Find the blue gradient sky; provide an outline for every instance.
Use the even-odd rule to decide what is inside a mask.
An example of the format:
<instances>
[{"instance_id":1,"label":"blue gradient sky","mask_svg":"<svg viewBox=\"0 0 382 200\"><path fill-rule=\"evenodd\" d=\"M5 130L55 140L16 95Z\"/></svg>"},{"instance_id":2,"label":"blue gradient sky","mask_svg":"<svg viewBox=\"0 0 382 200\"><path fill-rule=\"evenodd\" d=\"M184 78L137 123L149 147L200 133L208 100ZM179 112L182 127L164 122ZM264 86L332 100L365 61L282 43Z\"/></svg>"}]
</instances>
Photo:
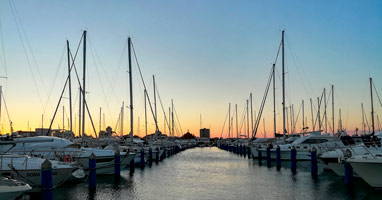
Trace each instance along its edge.
<instances>
[{"instance_id":1,"label":"blue gradient sky","mask_svg":"<svg viewBox=\"0 0 382 200\"><path fill-rule=\"evenodd\" d=\"M376 87L382 97L382 2L378 0L372 1L203 1L90 1L51 1L45 0L25 1L13 0L37 64L33 62L30 51L26 51L32 63L29 67L23 48L23 43L28 49L26 37L21 41L9 1L0 1L0 17L4 42L4 55L2 48L0 74L9 78L0 82L6 89L6 98L10 115L16 130L27 129L28 121L30 127L41 127L41 114L45 115L44 127L51 117L66 75L65 54L61 62L66 39L70 39L73 52L81 36L82 30L88 30L89 41L87 83L88 101L98 128L98 109L102 106L106 117L106 124L115 127L122 101L127 101L127 55L122 55L127 36L132 37L147 84L151 86L151 77L154 73L166 112L173 98L184 133L188 128L192 133L198 133L200 113L203 119L203 126L211 128L213 135L220 136L229 101L238 105L240 117L250 92L254 93L255 111L259 107L270 69L280 42L282 29L286 29L287 104L294 104L297 108L303 99L307 102L311 96L315 100L325 86L329 90L330 84L335 84L336 123L338 119L338 108L342 109L343 123L349 131L361 126L361 102L365 103L365 110L370 114L370 104L368 78L373 76ZM135 110L140 119L140 132L143 136L143 93L138 77L134 74ZM272 101L268 101L264 112L267 133L272 132ZM281 113L281 87L279 77L277 82L278 112ZM2 113L3 133L9 129L6 116ZM382 108L375 98L376 113L382 119ZM160 111L159 124L163 128L163 113ZM62 124L62 110L55 125ZM128 133L128 119L126 119L124 133ZM148 123L150 131L154 128L152 120ZM281 67L278 62L277 69L280 78ZM306 116L310 116L310 109L306 108ZM6 59L6 74L3 54ZM78 68L82 59L78 58ZM38 70L44 80L40 80ZM261 126L258 131L265 132ZM282 126L277 125L280 132Z\"/></svg>"}]
</instances>

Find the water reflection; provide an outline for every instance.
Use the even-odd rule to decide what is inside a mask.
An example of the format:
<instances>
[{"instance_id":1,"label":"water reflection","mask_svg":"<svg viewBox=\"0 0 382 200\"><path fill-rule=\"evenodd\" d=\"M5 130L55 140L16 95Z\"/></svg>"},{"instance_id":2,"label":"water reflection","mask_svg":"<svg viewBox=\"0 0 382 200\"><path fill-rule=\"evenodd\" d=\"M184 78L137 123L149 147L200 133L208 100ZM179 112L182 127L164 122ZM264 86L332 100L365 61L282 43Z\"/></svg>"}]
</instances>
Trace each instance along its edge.
<instances>
[{"instance_id":1,"label":"water reflection","mask_svg":"<svg viewBox=\"0 0 382 200\"><path fill-rule=\"evenodd\" d=\"M351 199L374 198L380 197L381 193L373 189L361 180L356 180L352 186L346 187L343 183L343 179L330 172L320 172L316 180L310 176L310 162L298 162L296 174L291 171L290 163L286 161L281 162L281 168L277 169L275 161L271 163L271 167L259 164L257 160L248 159L216 148L195 148L180 153L151 166L147 166L144 170L137 168L134 174L130 174L128 169L123 170L119 179L112 176L97 176L97 187L95 191L89 191L86 183L75 185L66 185L54 190L54 199L75 199L82 200L87 199L91 200L102 199ZM261 163L266 162L265 158Z\"/></svg>"}]
</instances>

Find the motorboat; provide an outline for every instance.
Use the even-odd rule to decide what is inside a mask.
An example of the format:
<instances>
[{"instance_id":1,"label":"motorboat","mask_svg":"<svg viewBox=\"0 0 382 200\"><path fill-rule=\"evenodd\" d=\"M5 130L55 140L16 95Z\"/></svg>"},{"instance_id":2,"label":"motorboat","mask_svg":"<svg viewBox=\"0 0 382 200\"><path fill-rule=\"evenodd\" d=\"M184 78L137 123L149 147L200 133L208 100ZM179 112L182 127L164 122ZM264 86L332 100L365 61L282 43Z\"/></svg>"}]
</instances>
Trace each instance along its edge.
<instances>
[{"instance_id":1,"label":"motorboat","mask_svg":"<svg viewBox=\"0 0 382 200\"><path fill-rule=\"evenodd\" d=\"M0 199L15 199L20 196L25 192L29 191L33 188L30 185L24 182L9 178L5 177L0 177Z\"/></svg>"},{"instance_id":2,"label":"motorboat","mask_svg":"<svg viewBox=\"0 0 382 200\"><path fill-rule=\"evenodd\" d=\"M0 175L3 177L10 177L17 180L27 183L33 187L37 187L41 186L41 171L42 163L46 160L41 158L24 155L5 154L0 156ZM58 161L52 160L51 159L53 182L53 184L55 187L60 185L67 181L78 168L75 168L70 164Z\"/></svg>"},{"instance_id":3,"label":"motorboat","mask_svg":"<svg viewBox=\"0 0 382 200\"><path fill-rule=\"evenodd\" d=\"M36 137L14 138L14 139L0 142L0 152L6 153L21 154L46 158L54 160L58 160L69 163L78 163L86 170L88 169L89 157L92 154L96 155L96 174L113 174L115 162L114 159L116 151L97 148L93 148L83 147L79 144L73 143L67 139L50 136L38 136ZM131 152L120 152L120 156L121 166L127 166L133 157L134 159L135 154Z\"/></svg>"},{"instance_id":4,"label":"motorboat","mask_svg":"<svg viewBox=\"0 0 382 200\"><path fill-rule=\"evenodd\" d=\"M382 153L380 150L380 153L376 154L361 155L353 156L350 158L346 159L346 162L350 163L354 171L355 172L366 182L371 186L375 188L382 188L382 170L381 172L382 164Z\"/></svg>"},{"instance_id":5,"label":"motorboat","mask_svg":"<svg viewBox=\"0 0 382 200\"><path fill-rule=\"evenodd\" d=\"M280 152L281 160L291 160L291 149L294 147L297 153L296 156L296 160L310 160L310 152L312 148L316 149L318 155L328 151L333 150L344 147L346 146L342 142L338 137L334 137L329 135L312 134L307 136L298 139L292 143L282 145L278 145L280 148ZM271 159L276 159L276 152L277 146L273 145L269 145L271 155ZM265 157L267 152L267 148L262 146L258 146L257 151L261 151L263 156Z\"/></svg>"}]
</instances>

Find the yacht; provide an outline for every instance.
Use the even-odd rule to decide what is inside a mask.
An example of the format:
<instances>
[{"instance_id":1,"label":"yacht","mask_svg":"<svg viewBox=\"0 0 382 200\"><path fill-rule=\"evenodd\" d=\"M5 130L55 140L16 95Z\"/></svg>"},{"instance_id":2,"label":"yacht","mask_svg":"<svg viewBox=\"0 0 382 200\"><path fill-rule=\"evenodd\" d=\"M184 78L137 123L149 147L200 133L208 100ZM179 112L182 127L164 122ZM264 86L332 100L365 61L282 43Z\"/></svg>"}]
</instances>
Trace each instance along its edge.
<instances>
[{"instance_id":1,"label":"yacht","mask_svg":"<svg viewBox=\"0 0 382 200\"><path fill-rule=\"evenodd\" d=\"M331 151L326 152L321 155L320 158L326 165L330 169L340 176L344 176L344 163L345 159L350 157L356 155L362 156L372 154L376 154L382 150L381 146L381 142L379 137L371 136L363 136L361 137L352 137L351 136L352 140L348 140L341 137L342 141L347 144L345 148L341 148ZM354 176L357 178L358 174L354 172ZM352 141L354 142L348 142Z\"/></svg>"},{"instance_id":2,"label":"yacht","mask_svg":"<svg viewBox=\"0 0 382 200\"><path fill-rule=\"evenodd\" d=\"M28 184L33 187L37 187L41 186L41 166L45 159L23 155L4 154L6 155L0 155L0 176L5 177L10 177L17 180L22 181ZM71 177L73 172L74 174L77 169L67 163L51 160L52 167L53 185L57 186L62 184Z\"/></svg>"},{"instance_id":3,"label":"yacht","mask_svg":"<svg viewBox=\"0 0 382 200\"><path fill-rule=\"evenodd\" d=\"M291 150L293 146L297 150L296 160L310 160L310 150L314 147L317 151L318 156L323 153L328 151L333 150L344 147L346 146L343 143L339 138L328 135L313 134L306 136L298 139L292 143L289 144L279 145L280 149L281 160L291 160ZM271 155L271 159L276 159L276 145L269 145ZM263 146L258 146L257 151L261 151L264 158L266 157L267 148Z\"/></svg>"},{"instance_id":4,"label":"yacht","mask_svg":"<svg viewBox=\"0 0 382 200\"><path fill-rule=\"evenodd\" d=\"M353 168L354 172L356 172L359 176L360 177L371 186L377 188L382 188L382 170L381 172L382 164L382 154L380 150L380 153L376 154L361 155L353 156L350 158L346 159L346 162L350 163L350 164Z\"/></svg>"},{"instance_id":5,"label":"yacht","mask_svg":"<svg viewBox=\"0 0 382 200\"><path fill-rule=\"evenodd\" d=\"M89 157L92 153L96 155L96 161L97 165L96 174L114 174L114 162L115 150L107 150L95 148L86 148L72 142L64 138L60 138L51 136L38 136L36 137L14 138L11 140L0 142L0 152L18 154L28 155L46 158L54 160L54 159L70 163L79 163L84 169L88 169ZM126 166L129 164L130 160L134 158L135 154L130 152L120 152L121 160L121 166Z\"/></svg>"},{"instance_id":6,"label":"yacht","mask_svg":"<svg viewBox=\"0 0 382 200\"><path fill-rule=\"evenodd\" d=\"M18 180L12 179L5 177L0 177L0 199L15 199L23 194L23 193L28 191L32 189L32 187L28 184Z\"/></svg>"}]
</instances>

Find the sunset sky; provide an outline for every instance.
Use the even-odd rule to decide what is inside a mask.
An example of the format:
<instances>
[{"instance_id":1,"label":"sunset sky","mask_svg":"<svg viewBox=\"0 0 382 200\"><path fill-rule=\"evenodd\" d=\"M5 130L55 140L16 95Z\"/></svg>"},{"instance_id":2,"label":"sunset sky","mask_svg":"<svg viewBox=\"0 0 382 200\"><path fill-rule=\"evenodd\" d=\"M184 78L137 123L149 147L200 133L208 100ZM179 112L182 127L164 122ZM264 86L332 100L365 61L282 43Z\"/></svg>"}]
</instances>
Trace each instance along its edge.
<instances>
[{"instance_id":1,"label":"sunset sky","mask_svg":"<svg viewBox=\"0 0 382 200\"><path fill-rule=\"evenodd\" d=\"M328 93L332 84L335 89L335 125L337 130L338 113L341 108L343 126L351 133L357 128L362 129L361 103L363 102L368 124L371 116L369 76L373 78L379 97L382 97L382 0L358 1L354 0L316 1L293 0L289 1L230 1L226 0L196 1L179 0L151 1L104 1L98 0L74 1L44 0L24 1L18 0L0 1L1 38L0 43L0 77L0 84L3 88L7 109L15 130L34 129L42 126L42 115L44 115L44 127L48 127L66 79L67 73L66 40L70 41L71 51L75 52L84 29L88 32L87 49L86 96L97 132L99 128L99 107L105 115L106 126L110 126L119 133L117 122L123 100L126 107L129 103L127 51L127 37L131 36L150 97L153 98L152 75L155 75L160 97L167 115L172 99L183 131L199 135L201 114L203 127L210 128L212 137L227 136L227 124L222 134L223 125L229 104L238 105L239 124L241 125L246 102L252 91L255 113L259 110L269 74L281 40L281 30L285 29L286 96L288 105L294 104L295 119L303 99L305 103L305 116L311 129L310 97L317 108L317 98L325 87ZM135 134L144 135L144 115L143 86L134 62L133 70ZM264 110L265 134L262 119L257 136L273 136L273 113L271 90ZM277 130L282 133L281 62L276 65ZM78 85L73 72L73 121L74 132L78 133ZM67 89L53 127L62 127L63 115L62 110L65 105L65 129L67 125L69 110ZM3 100L1 114L1 133L9 133L9 120ZM374 92L375 123L382 122L382 105ZM82 46L75 63L82 82ZM158 119L160 131L164 129L163 112L158 99ZM124 134L128 134L130 123L128 109L125 107ZM151 113L148 111L148 129L151 134L155 128ZM86 132L93 133L88 117L86 123ZM296 127L297 131L301 130L301 112ZM331 125L331 101L329 101L328 116ZM243 126L240 134L247 134Z\"/></svg>"}]
</instances>

